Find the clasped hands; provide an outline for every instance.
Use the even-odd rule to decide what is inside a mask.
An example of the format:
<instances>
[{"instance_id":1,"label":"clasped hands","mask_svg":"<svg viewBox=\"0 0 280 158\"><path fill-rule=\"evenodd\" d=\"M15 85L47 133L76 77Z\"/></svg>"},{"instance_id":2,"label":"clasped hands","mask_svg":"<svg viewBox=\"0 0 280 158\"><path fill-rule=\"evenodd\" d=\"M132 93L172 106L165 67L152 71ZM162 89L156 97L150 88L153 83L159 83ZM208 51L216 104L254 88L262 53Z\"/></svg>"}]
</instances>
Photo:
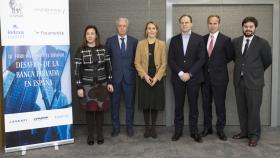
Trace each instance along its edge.
<instances>
[{"instance_id":1,"label":"clasped hands","mask_svg":"<svg viewBox=\"0 0 280 158\"><path fill-rule=\"evenodd\" d=\"M78 89L77 92L78 96L82 98L85 96L84 91L83 89ZM108 92L112 93L114 90L113 85L112 84L108 84L107 87Z\"/></svg>"},{"instance_id":2,"label":"clasped hands","mask_svg":"<svg viewBox=\"0 0 280 158\"><path fill-rule=\"evenodd\" d=\"M190 74L188 73L183 73L180 77L180 79L184 82L188 82L186 81L190 80Z\"/></svg>"},{"instance_id":3,"label":"clasped hands","mask_svg":"<svg viewBox=\"0 0 280 158\"><path fill-rule=\"evenodd\" d=\"M158 80L156 77L153 78L148 75L145 75L144 78L147 83L152 87L155 85Z\"/></svg>"}]
</instances>

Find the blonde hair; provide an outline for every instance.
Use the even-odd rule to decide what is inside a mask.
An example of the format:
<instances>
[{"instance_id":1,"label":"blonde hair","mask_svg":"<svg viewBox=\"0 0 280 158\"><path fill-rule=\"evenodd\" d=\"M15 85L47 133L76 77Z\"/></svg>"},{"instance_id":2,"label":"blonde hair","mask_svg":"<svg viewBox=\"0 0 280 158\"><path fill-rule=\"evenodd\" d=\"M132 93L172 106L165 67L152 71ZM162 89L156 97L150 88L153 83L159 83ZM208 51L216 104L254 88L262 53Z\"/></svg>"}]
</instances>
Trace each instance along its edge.
<instances>
[{"instance_id":1,"label":"blonde hair","mask_svg":"<svg viewBox=\"0 0 280 158\"><path fill-rule=\"evenodd\" d=\"M157 33L156 37L159 37L159 32L160 34L159 29L159 28L157 24L155 23L157 22L152 21L148 21L146 24L144 31L144 36L147 37L148 37L147 30L149 24L152 24L156 27Z\"/></svg>"}]
</instances>

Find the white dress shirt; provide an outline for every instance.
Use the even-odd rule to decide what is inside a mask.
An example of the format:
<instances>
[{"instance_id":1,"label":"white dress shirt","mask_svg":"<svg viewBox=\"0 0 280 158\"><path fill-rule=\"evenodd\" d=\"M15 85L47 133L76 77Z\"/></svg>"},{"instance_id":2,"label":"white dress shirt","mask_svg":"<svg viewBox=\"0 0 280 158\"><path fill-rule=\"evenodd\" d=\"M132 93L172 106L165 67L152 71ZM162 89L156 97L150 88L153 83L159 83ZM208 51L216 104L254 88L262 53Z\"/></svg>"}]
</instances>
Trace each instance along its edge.
<instances>
[{"instance_id":1,"label":"white dress shirt","mask_svg":"<svg viewBox=\"0 0 280 158\"><path fill-rule=\"evenodd\" d=\"M249 47L254 36L254 35L248 38L248 37L243 36L242 49L242 54L243 54L245 47L247 38L248 39L249 39L249 42L248 49Z\"/></svg>"},{"instance_id":2,"label":"white dress shirt","mask_svg":"<svg viewBox=\"0 0 280 158\"><path fill-rule=\"evenodd\" d=\"M119 35L118 34L119 46L121 49L121 45L122 41L121 38L124 38L125 46L125 50L127 47L127 35L126 35L123 37L122 37Z\"/></svg>"},{"instance_id":3,"label":"white dress shirt","mask_svg":"<svg viewBox=\"0 0 280 158\"><path fill-rule=\"evenodd\" d=\"M209 33L209 35L207 45L207 49L208 51L211 39L211 35L215 36L214 37L213 46L215 46L215 43L217 39L219 32L218 30L217 32L213 33Z\"/></svg>"}]
</instances>

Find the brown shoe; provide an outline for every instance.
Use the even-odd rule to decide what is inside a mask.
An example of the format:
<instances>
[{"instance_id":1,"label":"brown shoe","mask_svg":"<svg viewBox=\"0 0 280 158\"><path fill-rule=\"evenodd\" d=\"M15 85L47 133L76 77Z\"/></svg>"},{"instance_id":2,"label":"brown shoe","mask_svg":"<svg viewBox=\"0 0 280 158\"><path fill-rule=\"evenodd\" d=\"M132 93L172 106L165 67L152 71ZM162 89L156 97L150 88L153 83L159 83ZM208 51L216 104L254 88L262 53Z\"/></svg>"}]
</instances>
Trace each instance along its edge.
<instances>
[{"instance_id":1,"label":"brown shoe","mask_svg":"<svg viewBox=\"0 0 280 158\"><path fill-rule=\"evenodd\" d=\"M155 128L154 125L151 129L151 133L150 133L152 138L157 138L157 133Z\"/></svg>"},{"instance_id":2,"label":"brown shoe","mask_svg":"<svg viewBox=\"0 0 280 158\"><path fill-rule=\"evenodd\" d=\"M248 143L248 146L253 147L257 146L257 144L258 140L256 139L250 139Z\"/></svg>"},{"instance_id":3,"label":"brown shoe","mask_svg":"<svg viewBox=\"0 0 280 158\"><path fill-rule=\"evenodd\" d=\"M147 138L151 136L150 131L151 130L147 127L145 127L144 138Z\"/></svg>"}]
</instances>

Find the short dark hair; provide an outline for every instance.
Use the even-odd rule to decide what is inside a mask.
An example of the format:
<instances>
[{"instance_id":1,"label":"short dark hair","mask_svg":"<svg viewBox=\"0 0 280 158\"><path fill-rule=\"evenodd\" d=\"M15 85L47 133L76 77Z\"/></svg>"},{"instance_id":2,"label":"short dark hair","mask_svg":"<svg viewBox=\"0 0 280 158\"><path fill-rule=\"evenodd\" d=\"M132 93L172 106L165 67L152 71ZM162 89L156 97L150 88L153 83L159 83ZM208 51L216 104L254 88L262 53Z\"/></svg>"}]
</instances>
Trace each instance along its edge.
<instances>
[{"instance_id":1,"label":"short dark hair","mask_svg":"<svg viewBox=\"0 0 280 158\"><path fill-rule=\"evenodd\" d=\"M96 26L94 25L89 25L85 27L83 34L83 41L82 46L83 48L87 47L86 34L87 30L92 29L94 29L96 33L96 39L95 44L97 48L101 47L102 45L100 41L101 41L100 39L100 35L98 30Z\"/></svg>"},{"instance_id":2,"label":"short dark hair","mask_svg":"<svg viewBox=\"0 0 280 158\"><path fill-rule=\"evenodd\" d=\"M253 22L256 28L258 26L258 22L256 18L254 17L245 17L242 22L242 27L245 23L249 22Z\"/></svg>"},{"instance_id":3,"label":"short dark hair","mask_svg":"<svg viewBox=\"0 0 280 158\"><path fill-rule=\"evenodd\" d=\"M184 17L188 17L189 18L191 23L192 23L192 17L190 15L185 14L181 15L179 19L178 19L180 23L182 21L180 20Z\"/></svg>"}]
</instances>

